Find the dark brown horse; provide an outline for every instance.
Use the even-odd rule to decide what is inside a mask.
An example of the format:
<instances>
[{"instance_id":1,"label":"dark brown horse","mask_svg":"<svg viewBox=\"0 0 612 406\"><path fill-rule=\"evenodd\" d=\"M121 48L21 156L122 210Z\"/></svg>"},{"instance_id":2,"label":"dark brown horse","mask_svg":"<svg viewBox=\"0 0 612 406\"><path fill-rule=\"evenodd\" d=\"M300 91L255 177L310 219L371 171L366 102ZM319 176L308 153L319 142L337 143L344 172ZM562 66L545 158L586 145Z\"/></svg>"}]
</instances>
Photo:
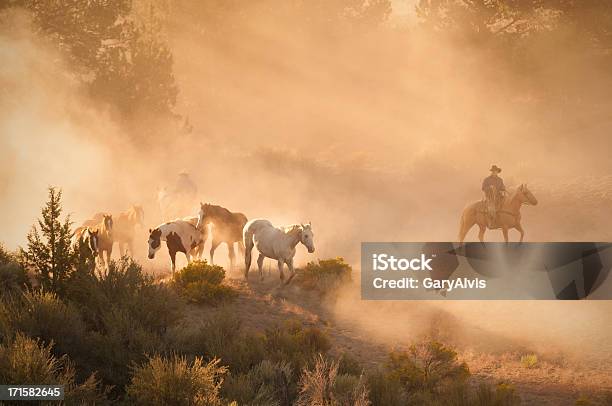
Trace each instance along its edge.
<instances>
[{"instance_id":1,"label":"dark brown horse","mask_svg":"<svg viewBox=\"0 0 612 406\"><path fill-rule=\"evenodd\" d=\"M234 243L238 243L239 250L244 256L244 246L242 240L242 234L243 228L247 222L247 218L244 214L231 212L227 209L216 205L200 203L200 209L196 228L201 229L210 224L212 225L212 242L210 252L211 263L213 264L214 252L221 243L227 243L230 262L230 267L233 268L235 259Z\"/></svg>"}]
</instances>

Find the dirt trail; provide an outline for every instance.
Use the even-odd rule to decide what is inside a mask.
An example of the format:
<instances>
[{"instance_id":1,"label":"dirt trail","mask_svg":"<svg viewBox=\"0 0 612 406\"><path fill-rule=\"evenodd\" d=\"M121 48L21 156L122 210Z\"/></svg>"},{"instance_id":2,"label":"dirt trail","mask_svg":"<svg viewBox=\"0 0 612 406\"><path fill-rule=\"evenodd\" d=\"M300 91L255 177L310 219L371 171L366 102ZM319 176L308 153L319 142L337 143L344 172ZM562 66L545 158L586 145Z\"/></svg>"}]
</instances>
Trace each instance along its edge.
<instances>
[{"instance_id":1,"label":"dirt trail","mask_svg":"<svg viewBox=\"0 0 612 406\"><path fill-rule=\"evenodd\" d=\"M366 369L375 368L384 362L390 350L397 348L406 348L413 341L423 336L435 337L457 348L461 359L466 361L475 377L475 382L484 381L491 383L508 382L514 384L526 405L573 405L579 397L585 395L592 400L598 399L606 392L612 392L612 368L609 362L603 362L599 365L566 356L560 353L539 354L536 368L526 368L520 361L521 356L532 353L533 349L529 342L512 339L488 331L476 325L466 325L462 320L425 302L365 302L360 300L357 286L351 286L339 293L334 300L324 300L319 295L304 291L295 284L280 290L277 275L273 273L263 282L256 281L255 275L251 276L251 283L245 283L239 275L233 275L227 282L239 291L239 297L224 309L240 315L244 328L255 331L261 331L289 319L298 319L306 325L315 326L326 332L333 342L333 354L346 352L359 361ZM220 309L193 307L190 317L200 317Z\"/></svg>"}]
</instances>

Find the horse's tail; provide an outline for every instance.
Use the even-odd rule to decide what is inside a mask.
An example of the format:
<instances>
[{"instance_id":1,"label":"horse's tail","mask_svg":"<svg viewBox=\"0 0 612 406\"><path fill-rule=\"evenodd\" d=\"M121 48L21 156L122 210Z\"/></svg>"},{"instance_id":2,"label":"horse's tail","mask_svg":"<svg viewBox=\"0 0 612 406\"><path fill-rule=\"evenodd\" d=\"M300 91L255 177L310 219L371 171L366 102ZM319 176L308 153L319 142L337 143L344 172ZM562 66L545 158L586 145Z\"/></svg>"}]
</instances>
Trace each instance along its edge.
<instances>
[{"instance_id":1,"label":"horse's tail","mask_svg":"<svg viewBox=\"0 0 612 406\"><path fill-rule=\"evenodd\" d=\"M253 226L254 222L247 222L243 229L243 243L245 251L244 255L245 259L245 278L247 278L251 263L251 253L254 246L253 238L254 234Z\"/></svg>"}]
</instances>

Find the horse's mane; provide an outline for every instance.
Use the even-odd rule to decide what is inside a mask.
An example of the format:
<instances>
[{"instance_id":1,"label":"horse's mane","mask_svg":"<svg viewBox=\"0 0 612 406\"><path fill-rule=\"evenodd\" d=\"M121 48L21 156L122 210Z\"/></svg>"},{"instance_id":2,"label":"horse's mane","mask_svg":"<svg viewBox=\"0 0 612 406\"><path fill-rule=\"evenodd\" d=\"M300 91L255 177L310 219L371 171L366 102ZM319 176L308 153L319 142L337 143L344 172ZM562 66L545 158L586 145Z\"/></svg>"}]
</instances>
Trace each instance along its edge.
<instances>
[{"instance_id":1,"label":"horse's mane","mask_svg":"<svg viewBox=\"0 0 612 406\"><path fill-rule=\"evenodd\" d=\"M302 225L298 224L291 224L293 225L281 226L280 229L286 234L290 234L295 232L299 230L301 231L302 229Z\"/></svg>"},{"instance_id":2,"label":"horse's mane","mask_svg":"<svg viewBox=\"0 0 612 406\"><path fill-rule=\"evenodd\" d=\"M229 210L221 206L209 204L205 204L205 208L207 208L211 210L212 215L217 216L219 216L230 217L233 213Z\"/></svg>"},{"instance_id":3,"label":"horse's mane","mask_svg":"<svg viewBox=\"0 0 612 406\"><path fill-rule=\"evenodd\" d=\"M104 217L103 217L101 222L99 223L98 228L101 234L109 233L112 232L112 224L110 228L107 228L106 226L106 222Z\"/></svg>"},{"instance_id":4,"label":"horse's mane","mask_svg":"<svg viewBox=\"0 0 612 406\"><path fill-rule=\"evenodd\" d=\"M523 184L521 184L511 190L508 194L507 199L507 201L511 201L516 197L518 193L522 191Z\"/></svg>"}]
</instances>

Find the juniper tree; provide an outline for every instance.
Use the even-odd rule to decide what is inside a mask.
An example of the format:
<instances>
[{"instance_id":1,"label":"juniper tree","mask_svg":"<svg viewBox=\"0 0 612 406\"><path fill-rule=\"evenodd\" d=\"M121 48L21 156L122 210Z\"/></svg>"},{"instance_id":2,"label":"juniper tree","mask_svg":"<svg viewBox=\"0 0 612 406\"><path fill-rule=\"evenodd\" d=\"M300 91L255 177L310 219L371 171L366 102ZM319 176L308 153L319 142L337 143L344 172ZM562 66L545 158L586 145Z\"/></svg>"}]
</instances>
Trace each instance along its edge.
<instances>
[{"instance_id":1,"label":"juniper tree","mask_svg":"<svg viewBox=\"0 0 612 406\"><path fill-rule=\"evenodd\" d=\"M61 201L62 191L50 186L48 196L48 200L42 211L42 216L27 235L27 250L20 248L26 266L35 272L44 288L59 292L63 283L72 270L75 262L75 254L71 247L70 241L72 236L70 216L66 216L63 223L60 218L62 212Z\"/></svg>"}]
</instances>

